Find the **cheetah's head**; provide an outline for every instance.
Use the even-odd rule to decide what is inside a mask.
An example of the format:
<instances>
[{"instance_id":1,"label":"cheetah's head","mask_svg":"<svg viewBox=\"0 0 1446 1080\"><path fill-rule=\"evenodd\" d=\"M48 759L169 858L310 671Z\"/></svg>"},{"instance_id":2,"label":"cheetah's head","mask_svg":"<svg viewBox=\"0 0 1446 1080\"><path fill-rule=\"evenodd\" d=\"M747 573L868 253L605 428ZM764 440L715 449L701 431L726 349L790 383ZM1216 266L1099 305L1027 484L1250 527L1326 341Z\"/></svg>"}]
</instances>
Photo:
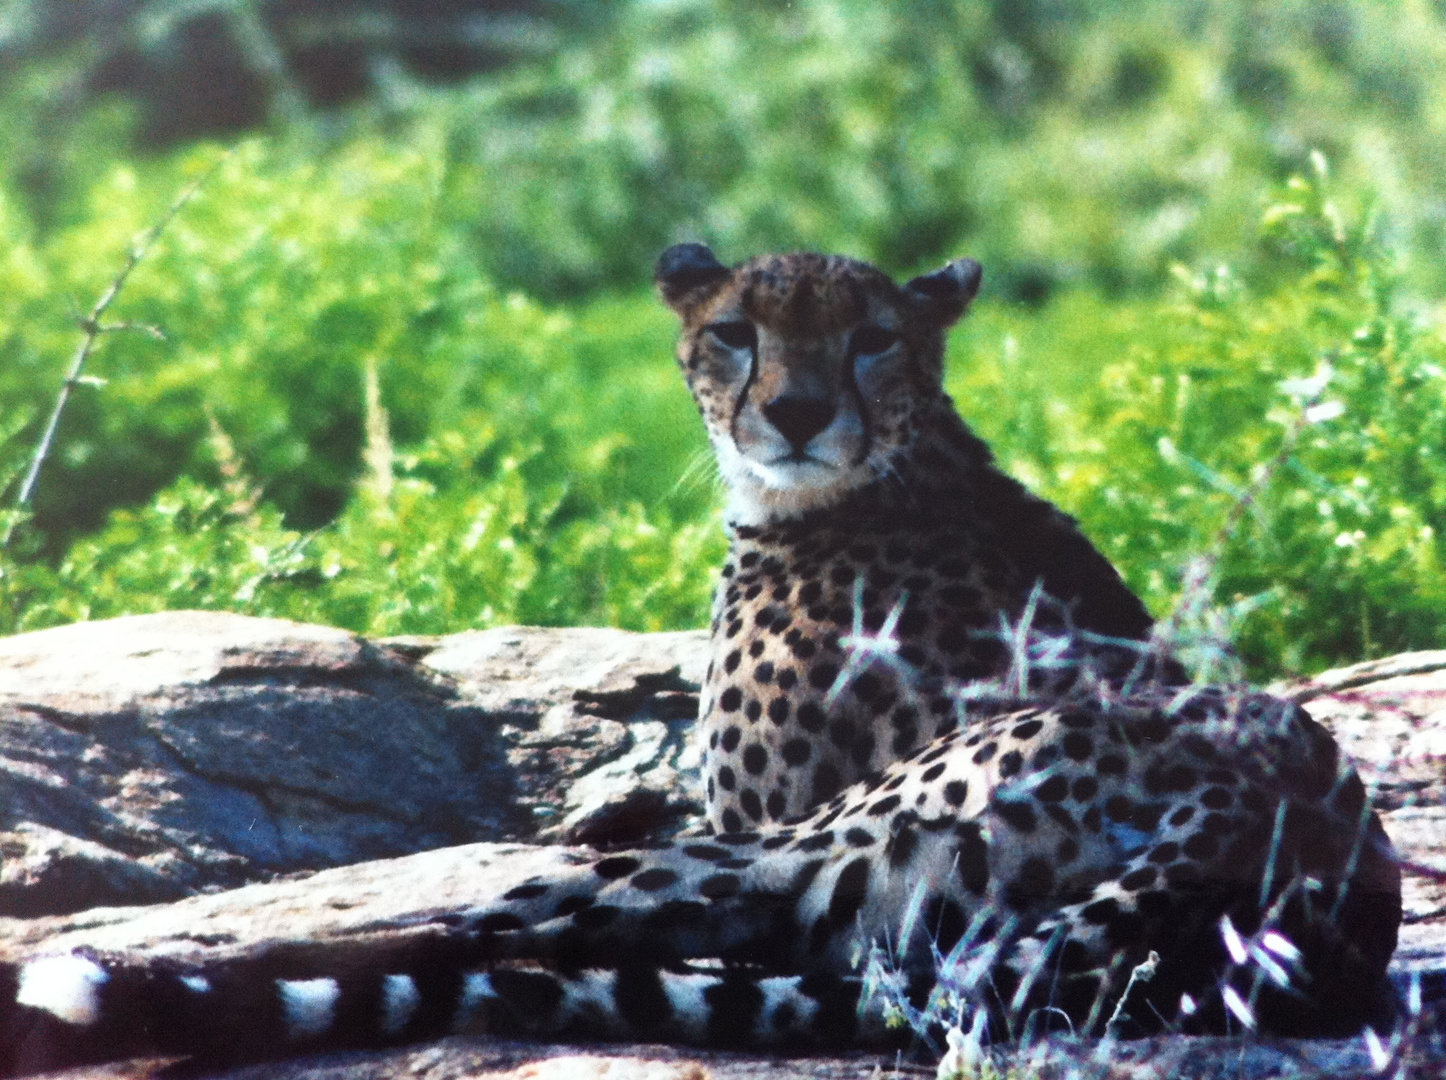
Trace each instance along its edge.
<instances>
[{"instance_id":1,"label":"cheetah's head","mask_svg":"<svg viewBox=\"0 0 1446 1080\"><path fill-rule=\"evenodd\" d=\"M737 524L761 525L835 505L858 489L891 474L917 438L921 421L942 403L943 332L962 315L977 292L983 272L975 261L963 258L900 286L870 265L843 257L803 253L758 257L729 269L703 244L679 244L662 253L654 273L663 298L683 319L678 359L704 420L730 497L729 518Z\"/></svg>"}]
</instances>

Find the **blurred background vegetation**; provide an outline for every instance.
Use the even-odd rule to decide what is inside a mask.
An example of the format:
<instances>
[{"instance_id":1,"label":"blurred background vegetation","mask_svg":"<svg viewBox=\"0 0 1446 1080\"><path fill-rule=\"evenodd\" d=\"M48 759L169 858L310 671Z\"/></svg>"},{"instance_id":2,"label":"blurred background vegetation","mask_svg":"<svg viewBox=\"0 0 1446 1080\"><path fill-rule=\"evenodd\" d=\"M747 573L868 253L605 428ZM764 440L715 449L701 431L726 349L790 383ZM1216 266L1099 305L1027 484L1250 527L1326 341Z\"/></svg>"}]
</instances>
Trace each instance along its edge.
<instances>
[{"instance_id":1,"label":"blurred background vegetation","mask_svg":"<svg viewBox=\"0 0 1446 1080\"><path fill-rule=\"evenodd\" d=\"M1440 319L1446 270L1446 2L1428 0L411 0L0 0L0 632L166 607L213 607L323 621L371 633L435 633L512 621L658 628L702 625L722 540L705 440L671 360L672 318L649 296L650 263L668 242L701 238L727 259L799 247L845 252L906 276L968 253L987 267L982 301L951 340L950 391L1010 471L1075 514L1159 615L1174 609L1190 558L1211 552L1242 493L1253 492L1192 621L1231 632L1255 676L1306 671L1408 648L1446 647L1446 354ZM116 274L134 237L218 159L221 164L131 277L108 317L164 331L105 333L69 406L30 506L17 506L19 482L80 338L77 322Z\"/></svg>"}]
</instances>

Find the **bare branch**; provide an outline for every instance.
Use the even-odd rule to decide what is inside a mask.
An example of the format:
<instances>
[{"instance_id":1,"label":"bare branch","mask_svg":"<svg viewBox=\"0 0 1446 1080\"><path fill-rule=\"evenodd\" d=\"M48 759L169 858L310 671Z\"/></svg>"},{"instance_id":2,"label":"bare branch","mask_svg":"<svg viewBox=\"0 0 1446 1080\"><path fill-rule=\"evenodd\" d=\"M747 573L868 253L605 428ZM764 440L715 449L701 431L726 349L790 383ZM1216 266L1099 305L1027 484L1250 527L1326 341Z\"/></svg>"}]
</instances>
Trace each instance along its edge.
<instances>
[{"instance_id":1,"label":"bare branch","mask_svg":"<svg viewBox=\"0 0 1446 1080\"><path fill-rule=\"evenodd\" d=\"M52 447L59 422L74 387L81 384L83 369L101 334L119 330L141 330L164 340L164 335L160 328L130 323L102 324L99 320L115 300L132 272L181 210L231 155L228 150L203 174L183 191L157 221L134 241L120 270L85 317L80 320L83 335L18 494L17 506L24 507L31 500L42 467Z\"/></svg>"}]
</instances>

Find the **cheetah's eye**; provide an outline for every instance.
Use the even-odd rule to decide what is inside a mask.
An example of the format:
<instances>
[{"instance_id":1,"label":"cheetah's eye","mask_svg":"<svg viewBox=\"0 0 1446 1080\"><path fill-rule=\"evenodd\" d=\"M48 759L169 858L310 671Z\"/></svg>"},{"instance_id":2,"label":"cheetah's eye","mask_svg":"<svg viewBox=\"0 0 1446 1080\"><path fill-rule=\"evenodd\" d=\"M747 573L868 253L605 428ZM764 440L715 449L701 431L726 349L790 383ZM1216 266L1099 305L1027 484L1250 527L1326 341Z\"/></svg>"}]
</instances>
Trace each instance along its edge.
<instances>
[{"instance_id":1,"label":"cheetah's eye","mask_svg":"<svg viewBox=\"0 0 1446 1080\"><path fill-rule=\"evenodd\" d=\"M710 333L723 345L731 349L755 349L757 345L757 331L753 324L745 321L733 321L709 324L704 328Z\"/></svg>"},{"instance_id":2,"label":"cheetah's eye","mask_svg":"<svg viewBox=\"0 0 1446 1080\"><path fill-rule=\"evenodd\" d=\"M856 328L851 337L850 346L854 356L868 356L882 354L894 346L901 339L897 333L875 325L866 325Z\"/></svg>"}]
</instances>

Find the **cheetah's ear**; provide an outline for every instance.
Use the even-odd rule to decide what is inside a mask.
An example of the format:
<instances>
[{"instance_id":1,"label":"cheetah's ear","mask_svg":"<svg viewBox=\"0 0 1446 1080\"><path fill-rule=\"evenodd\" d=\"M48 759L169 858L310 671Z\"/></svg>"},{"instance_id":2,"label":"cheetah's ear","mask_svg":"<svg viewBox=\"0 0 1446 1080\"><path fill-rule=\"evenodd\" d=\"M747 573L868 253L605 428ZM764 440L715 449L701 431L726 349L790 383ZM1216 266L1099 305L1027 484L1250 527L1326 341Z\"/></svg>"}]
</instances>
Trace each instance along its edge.
<instances>
[{"instance_id":1,"label":"cheetah's ear","mask_svg":"<svg viewBox=\"0 0 1446 1080\"><path fill-rule=\"evenodd\" d=\"M654 277L664 300L673 310L686 317L686 311L700 300L699 291L715 286L728 278L730 271L721 263L707 246L697 243L682 243L670 247L661 254L655 266Z\"/></svg>"},{"instance_id":2,"label":"cheetah's ear","mask_svg":"<svg viewBox=\"0 0 1446 1080\"><path fill-rule=\"evenodd\" d=\"M982 279L982 268L978 262L967 258L961 258L950 262L940 270L911 279L903 288L914 301L923 315L941 328L950 326L961 317L978 292Z\"/></svg>"}]
</instances>

